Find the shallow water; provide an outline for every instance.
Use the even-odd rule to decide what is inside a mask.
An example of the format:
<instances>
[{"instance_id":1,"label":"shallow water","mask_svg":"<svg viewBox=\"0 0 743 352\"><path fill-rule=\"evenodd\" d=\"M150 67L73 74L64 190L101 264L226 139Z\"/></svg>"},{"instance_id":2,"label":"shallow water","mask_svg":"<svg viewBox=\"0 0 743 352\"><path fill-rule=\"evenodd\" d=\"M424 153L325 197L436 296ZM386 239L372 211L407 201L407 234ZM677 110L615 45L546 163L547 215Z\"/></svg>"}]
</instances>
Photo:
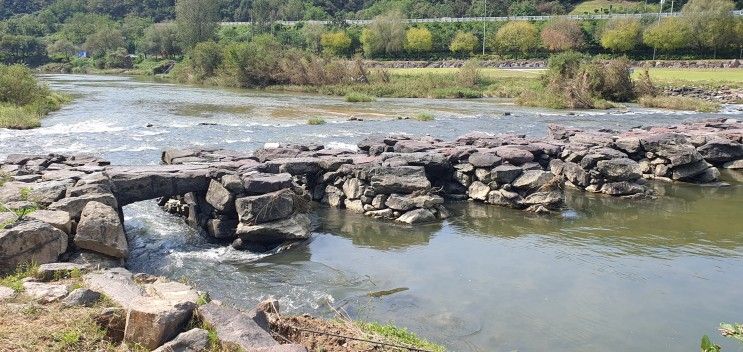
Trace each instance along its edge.
<instances>
[{"instance_id":1,"label":"shallow water","mask_svg":"<svg viewBox=\"0 0 743 352\"><path fill-rule=\"evenodd\" d=\"M534 216L518 211L464 202L450 205L455 216L443 223L411 227L376 221L334 209L319 209L314 218L321 225L307 244L267 258L208 242L178 218L158 210L153 201L135 203L124 210L132 254L128 265L134 270L187 279L216 298L248 308L266 296L278 297L285 311L331 315L329 306L340 307L356 318L397 323L457 351L656 351L697 350L701 336L707 334L729 351L742 351L741 347L719 336L715 329L721 321L743 321L743 174L725 173L732 187L714 188L678 185L656 185L660 199L632 201L568 192L568 210L558 216ZM449 139L473 130L544 135L547 122L594 128L624 128L637 125L664 124L711 116L687 113L672 113L630 107L627 111L563 113L515 107L496 100L471 100L381 99L374 103L349 104L336 97L224 90L140 81L119 77L75 76L43 76L52 86L80 96L74 103L43 121L43 128L29 131L0 130L1 156L13 152L93 152L120 164L157 164L161 148L203 146L251 150L270 142L317 142L347 147L373 132L427 134ZM421 111L433 112L434 122L379 119L384 117L409 116ZM324 116L330 123L320 126L307 126L304 121L311 116ZM398 288L408 289L387 296L373 297L368 294ZM361 122L345 121L350 116L378 119Z\"/></svg>"}]
</instances>

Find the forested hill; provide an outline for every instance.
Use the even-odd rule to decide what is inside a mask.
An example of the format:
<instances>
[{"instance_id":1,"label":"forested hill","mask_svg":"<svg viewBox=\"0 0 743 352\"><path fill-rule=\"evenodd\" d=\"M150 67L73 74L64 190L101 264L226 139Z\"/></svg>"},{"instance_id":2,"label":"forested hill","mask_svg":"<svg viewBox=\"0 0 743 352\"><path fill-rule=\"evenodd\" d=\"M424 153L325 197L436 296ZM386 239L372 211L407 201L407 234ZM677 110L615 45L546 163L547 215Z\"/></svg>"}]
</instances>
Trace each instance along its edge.
<instances>
[{"instance_id":1,"label":"forested hill","mask_svg":"<svg viewBox=\"0 0 743 352\"><path fill-rule=\"evenodd\" d=\"M561 14L571 12L582 0L213 0L220 2L220 14L223 21L286 20L368 19L380 14L395 10L399 11L408 18L483 16L487 1L487 16L557 14ZM118 19L131 15L149 18L157 22L174 19L175 0L1 0L0 20L23 14L40 13L42 21L50 21L62 18L71 13L80 12L92 12ZM634 12L648 10L645 4L657 4L658 0L634 2L622 0L598 0L602 4L598 9L591 7L591 11ZM677 0L674 5L679 9L687 0ZM743 0L736 0L737 8L743 8ZM672 1L667 1L667 7Z\"/></svg>"}]
</instances>

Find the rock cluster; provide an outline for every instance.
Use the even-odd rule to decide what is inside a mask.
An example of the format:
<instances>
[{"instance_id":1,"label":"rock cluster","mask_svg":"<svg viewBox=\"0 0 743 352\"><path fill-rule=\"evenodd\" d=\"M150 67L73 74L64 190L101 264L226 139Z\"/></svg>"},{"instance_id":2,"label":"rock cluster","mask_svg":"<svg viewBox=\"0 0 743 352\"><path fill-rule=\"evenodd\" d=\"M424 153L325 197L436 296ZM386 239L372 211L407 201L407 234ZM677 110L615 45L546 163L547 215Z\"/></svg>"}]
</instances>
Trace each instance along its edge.
<instances>
[{"instance_id":1,"label":"rock cluster","mask_svg":"<svg viewBox=\"0 0 743 352\"><path fill-rule=\"evenodd\" d=\"M121 207L136 201L159 198L164 209L183 216L188 224L202 230L214 239L231 242L235 248L267 252L289 242L308 238L313 224L307 214L315 203L342 208L371 217L412 224L436 221L447 218L446 200L469 200L541 213L559 209L563 206L563 186L614 196L637 196L649 194L648 179L711 184L719 183L719 168L743 169L743 122L721 118L662 127L635 128L622 132L608 130L586 131L550 125L547 138L529 138L522 135L471 133L450 141L430 137L390 136L371 136L359 142L356 149L327 149L319 145L268 145L252 153L213 149L163 151L161 166L110 166L107 162L90 156L30 155L11 155L0 166L4 178L0 193L0 219L3 228L0 232L0 269L8 270L23 262L49 263L61 258L87 263L93 260L101 266L117 266L116 260L126 258L129 248L122 224Z\"/></svg>"}]
</instances>

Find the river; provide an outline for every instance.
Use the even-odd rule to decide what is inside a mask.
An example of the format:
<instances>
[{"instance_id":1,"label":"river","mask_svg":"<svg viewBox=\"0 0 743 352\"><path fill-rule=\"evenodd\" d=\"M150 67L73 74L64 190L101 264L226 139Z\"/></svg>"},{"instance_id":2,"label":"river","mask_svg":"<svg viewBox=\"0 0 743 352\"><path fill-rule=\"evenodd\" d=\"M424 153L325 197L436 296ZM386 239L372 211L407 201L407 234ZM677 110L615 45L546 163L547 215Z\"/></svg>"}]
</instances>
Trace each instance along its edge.
<instances>
[{"instance_id":1,"label":"river","mask_svg":"<svg viewBox=\"0 0 743 352\"><path fill-rule=\"evenodd\" d=\"M741 345L719 336L718 323L743 319L743 173L723 173L731 187L713 188L688 185L653 185L662 197L654 200L625 200L567 192L568 211L552 216L536 216L509 209L467 203L451 204L454 216L445 222L410 228L332 209L321 210L312 216L321 225L306 244L274 256L264 257L208 242L176 217L158 210L153 200L125 207L125 219L132 254L128 262L130 269L189 281L215 298L246 308L271 295L279 299L284 312L332 316L330 306L343 309L355 318L395 323L456 351L697 351L701 335L708 334L727 351L743 351ZM161 149L196 146L251 150L270 142L314 142L351 149L358 140L371 133L403 133L450 138L472 131L520 133L537 136L545 134L548 122L580 127L621 129L639 125L667 124L713 116L709 114L675 113L633 107L605 112L581 111L570 113L516 107L499 100L380 99L373 103L349 104L340 98L194 87L111 76L43 75L52 88L75 95L76 101L42 121L42 128L26 131L0 130L0 158L16 152L95 153L117 164L158 164ZM436 119L430 122L400 119L421 112L431 112ZM306 125L307 118L321 116L329 122L319 126ZM369 293L405 287L403 291L380 297ZM724 114L741 114L737 107L727 107ZM365 121L347 121L352 116Z\"/></svg>"}]
</instances>

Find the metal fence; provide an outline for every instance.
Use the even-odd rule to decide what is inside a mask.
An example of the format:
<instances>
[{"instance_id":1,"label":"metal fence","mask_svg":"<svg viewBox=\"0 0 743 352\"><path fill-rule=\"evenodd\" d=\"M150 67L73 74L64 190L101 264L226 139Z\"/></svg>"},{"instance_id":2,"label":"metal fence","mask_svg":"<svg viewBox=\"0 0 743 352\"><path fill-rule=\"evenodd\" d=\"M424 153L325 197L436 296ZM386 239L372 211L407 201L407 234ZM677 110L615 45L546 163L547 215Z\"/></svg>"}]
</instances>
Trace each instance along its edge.
<instances>
[{"instance_id":1,"label":"metal fence","mask_svg":"<svg viewBox=\"0 0 743 352\"><path fill-rule=\"evenodd\" d=\"M459 18L453 17L410 19L406 19L405 21L412 24L419 23L443 23L466 22L491 22L514 21L547 21L556 18L564 18L576 20L601 20L631 18L656 17L670 17L681 16L680 12L672 13L649 13L627 14L603 14L569 15L535 16L511 16L489 17L463 17ZM275 21L275 23L287 26L293 26L300 23L311 24L330 24L334 21L326 20L311 20L307 21ZM357 20L349 19L344 22L350 25L368 25L372 20ZM252 22L222 22L221 25L225 26L246 25L252 24ZM743 10L732 11L735 16L743 16Z\"/></svg>"}]
</instances>

